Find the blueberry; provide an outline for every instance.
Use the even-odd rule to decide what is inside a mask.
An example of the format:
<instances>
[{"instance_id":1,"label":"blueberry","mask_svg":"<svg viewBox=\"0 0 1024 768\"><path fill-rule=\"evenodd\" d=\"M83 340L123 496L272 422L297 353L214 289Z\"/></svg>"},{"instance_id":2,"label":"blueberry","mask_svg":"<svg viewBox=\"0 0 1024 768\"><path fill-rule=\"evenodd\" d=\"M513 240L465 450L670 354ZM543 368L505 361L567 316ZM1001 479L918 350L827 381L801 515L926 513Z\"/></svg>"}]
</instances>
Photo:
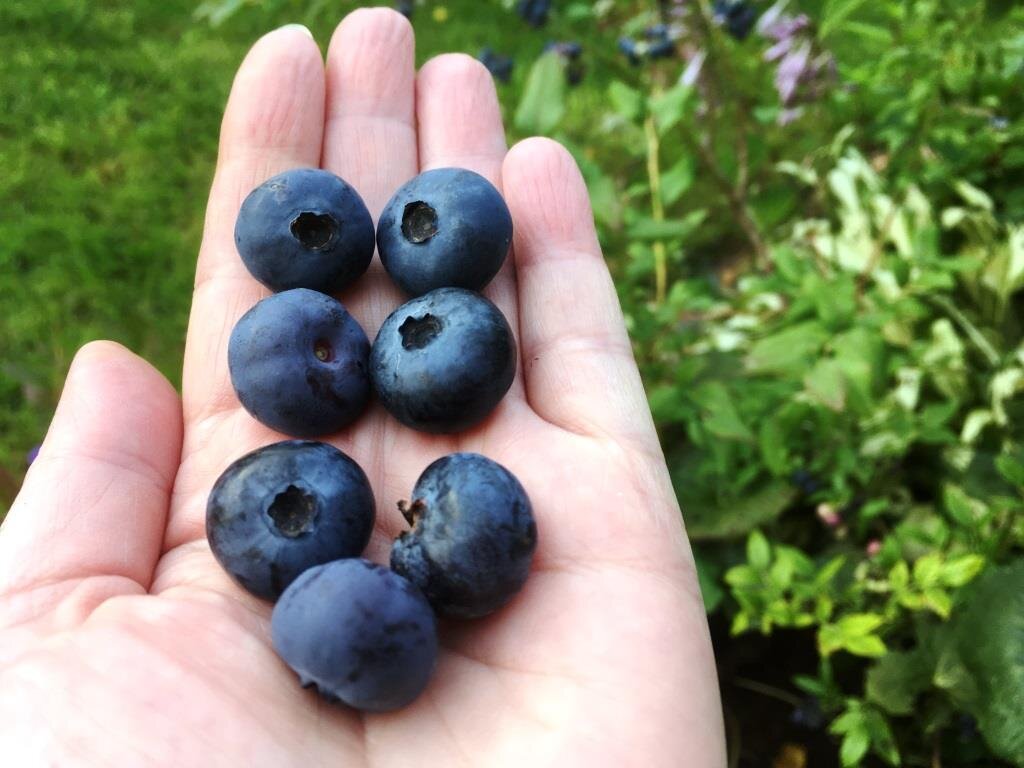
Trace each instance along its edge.
<instances>
[{"instance_id":1,"label":"blueberry","mask_svg":"<svg viewBox=\"0 0 1024 768\"><path fill-rule=\"evenodd\" d=\"M405 425L424 432L449 433L462 431L482 421L502 399L513 381L516 365L516 347L512 332L505 318L493 303L476 293L456 288L437 289L402 305L385 320L375 340L370 356L370 374L376 391L385 408Z\"/></svg>"},{"instance_id":2,"label":"blueberry","mask_svg":"<svg viewBox=\"0 0 1024 768\"><path fill-rule=\"evenodd\" d=\"M506 83L510 81L514 63L513 59L509 56L496 53L488 47L482 50L478 56L478 60L484 65L495 79L501 82Z\"/></svg>"},{"instance_id":3,"label":"blueberry","mask_svg":"<svg viewBox=\"0 0 1024 768\"><path fill-rule=\"evenodd\" d=\"M396 0L394 7L397 11L410 20L414 13L414 0Z\"/></svg>"},{"instance_id":4,"label":"blueberry","mask_svg":"<svg viewBox=\"0 0 1024 768\"><path fill-rule=\"evenodd\" d=\"M443 168L424 172L410 180L395 193L381 214L377 229L377 245L382 263L394 281L409 295L418 296L436 288L453 287L480 290L496 275L508 254L512 238L512 218L499 191L479 174L460 168Z\"/></svg>"},{"instance_id":5,"label":"blueberry","mask_svg":"<svg viewBox=\"0 0 1024 768\"><path fill-rule=\"evenodd\" d=\"M364 472L353 460L331 445L307 441L283 441L255 450L232 463L215 483L207 504L206 531L213 554L225 570L251 594L273 601L302 573L313 566L341 558L355 557L362 553L372 532L375 515L373 494Z\"/></svg>"},{"instance_id":6,"label":"blueberry","mask_svg":"<svg viewBox=\"0 0 1024 768\"><path fill-rule=\"evenodd\" d=\"M370 713L397 709L410 703L425 689L435 665L438 649L435 619L427 601L413 584L389 570L359 558L336 561L309 569L285 591L272 614L272 642L279 656L298 674L303 687L313 686L324 697Z\"/></svg>"},{"instance_id":7,"label":"blueberry","mask_svg":"<svg viewBox=\"0 0 1024 768\"><path fill-rule=\"evenodd\" d=\"M529 499L519 481L503 466L481 455L470 453L456 453L444 457L429 465L416 482L411 503L399 505L414 529L399 536L392 547L391 568L420 587L436 611L447 616L469 618L486 615L505 605L525 584L536 545L537 533Z\"/></svg>"},{"instance_id":8,"label":"blueberry","mask_svg":"<svg viewBox=\"0 0 1024 768\"><path fill-rule=\"evenodd\" d=\"M675 53L675 44L670 39L664 39L650 44L646 49L646 56L650 59L669 58Z\"/></svg>"},{"instance_id":9,"label":"blueberry","mask_svg":"<svg viewBox=\"0 0 1024 768\"><path fill-rule=\"evenodd\" d=\"M532 27L539 28L543 26L547 23L551 5L551 0L519 0L517 7L517 12L523 20Z\"/></svg>"},{"instance_id":10,"label":"blueberry","mask_svg":"<svg viewBox=\"0 0 1024 768\"><path fill-rule=\"evenodd\" d=\"M757 9L744 0L716 0L713 6L714 20L719 24L725 26L728 33L737 40L744 40L753 28L759 16Z\"/></svg>"},{"instance_id":11,"label":"blueberry","mask_svg":"<svg viewBox=\"0 0 1024 768\"><path fill-rule=\"evenodd\" d=\"M341 290L365 272L374 253L374 234L372 218L358 193L342 179L327 171L307 167L284 172L271 178L251 192L242 204L235 226L236 245L244 263L255 278L275 292L295 288L308 288L329 293Z\"/></svg>"},{"instance_id":12,"label":"blueberry","mask_svg":"<svg viewBox=\"0 0 1024 768\"><path fill-rule=\"evenodd\" d=\"M231 335L227 351L231 380L241 404L260 422L280 432L297 437L311 437L335 432L351 422L363 411L369 395L368 361L369 343L363 330L340 302L324 294L306 289L294 289L264 298L240 318Z\"/></svg>"},{"instance_id":13,"label":"blueberry","mask_svg":"<svg viewBox=\"0 0 1024 768\"><path fill-rule=\"evenodd\" d=\"M617 45L619 51L625 55L630 64L634 65L639 65L641 60L638 51L636 42L632 39L628 37L623 37L618 40Z\"/></svg>"}]
</instances>

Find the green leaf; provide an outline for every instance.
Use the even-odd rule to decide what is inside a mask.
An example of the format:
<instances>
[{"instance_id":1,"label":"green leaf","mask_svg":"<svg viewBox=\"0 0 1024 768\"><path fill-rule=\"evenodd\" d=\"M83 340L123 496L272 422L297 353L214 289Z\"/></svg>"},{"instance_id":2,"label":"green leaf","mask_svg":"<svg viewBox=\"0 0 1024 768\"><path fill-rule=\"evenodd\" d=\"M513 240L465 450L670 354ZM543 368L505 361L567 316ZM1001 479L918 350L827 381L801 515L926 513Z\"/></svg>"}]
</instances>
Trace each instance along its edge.
<instances>
[{"instance_id":1,"label":"green leaf","mask_svg":"<svg viewBox=\"0 0 1024 768\"><path fill-rule=\"evenodd\" d=\"M936 585L938 582L942 565L942 560L941 555L934 553L929 553L916 560L913 566L913 577L915 584L922 588L927 588Z\"/></svg>"},{"instance_id":2,"label":"green leaf","mask_svg":"<svg viewBox=\"0 0 1024 768\"><path fill-rule=\"evenodd\" d=\"M883 708L887 712L894 715L908 715L913 712L914 702L917 696L929 689L935 663L923 649L918 648L908 652L892 652L882 657L869 668L866 677L866 695L869 700Z\"/></svg>"},{"instance_id":3,"label":"green leaf","mask_svg":"<svg viewBox=\"0 0 1024 768\"><path fill-rule=\"evenodd\" d=\"M643 97L641 93L620 81L613 81L609 87L608 95L612 106L618 114L627 120L634 121L639 117L643 104Z\"/></svg>"},{"instance_id":4,"label":"green leaf","mask_svg":"<svg viewBox=\"0 0 1024 768\"><path fill-rule=\"evenodd\" d=\"M828 37L841 24L860 7L868 2L868 0L833 0L827 4L824 11L820 34L822 38Z\"/></svg>"},{"instance_id":5,"label":"green leaf","mask_svg":"<svg viewBox=\"0 0 1024 768\"><path fill-rule=\"evenodd\" d=\"M852 730L845 735L843 739L840 751L840 757L844 768L849 768L859 765L869 749L870 743L870 737L866 729L867 728Z\"/></svg>"},{"instance_id":6,"label":"green leaf","mask_svg":"<svg viewBox=\"0 0 1024 768\"><path fill-rule=\"evenodd\" d=\"M775 520L792 501L797 492L786 482L775 482L745 492L740 498L730 501L717 501L693 498L689 499L681 492L681 501L689 535L693 540L725 539L743 536L756 527Z\"/></svg>"},{"instance_id":7,"label":"green leaf","mask_svg":"<svg viewBox=\"0 0 1024 768\"><path fill-rule=\"evenodd\" d=\"M887 648L882 640L876 636L867 636L865 637L855 637L846 639L843 647L852 654L859 656L870 658L876 658L885 656L887 652Z\"/></svg>"},{"instance_id":8,"label":"green leaf","mask_svg":"<svg viewBox=\"0 0 1024 768\"><path fill-rule=\"evenodd\" d=\"M1024 489L1024 463L1021 462L1018 457L1006 454L1002 454L996 458L995 462L997 470L1007 481L1014 485Z\"/></svg>"},{"instance_id":9,"label":"green leaf","mask_svg":"<svg viewBox=\"0 0 1024 768\"><path fill-rule=\"evenodd\" d=\"M729 390L720 381L706 383L692 393L692 398L703 411L702 425L714 435L723 439L754 442L754 435L746 425L737 410Z\"/></svg>"},{"instance_id":10,"label":"green leaf","mask_svg":"<svg viewBox=\"0 0 1024 768\"><path fill-rule=\"evenodd\" d=\"M872 614L863 613L859 614L850 614L842 618L836 625L842 634L849 637L869 635L879 628L883 623L883 619L880 615Z\"/></svg>"},{"instance_id":11,"label":"green leaf","mask_svg":"<svg viewBox=\"0 0 1024 768\"><path fill-rule=\"evenodd\" d=\"M948 560L941 568L941 580L947 587L962 587L974 579L984 567L986 562L984 556L973 554L968 554Z\"/></svg>"},{"instance_id":12,"label":"green leaf","mask_svg":"<svg viewBox=\"0 0 1024 768\"><path fill-rule=\"evenodd\" d=\"M771 560L771 548L765 536L760 531L756 530L749 535L747 543L746 550L748 563L756 570L763 571L767 569Z\"/></svg>"},{"instance_id":13,"label":"green leaf","mask_svg":"<svg viewBox=\"0 0 1024 768\"><path fill-rule=\"evenodd\" d=\"M759 431L758 438L762 459L769 470L776 476L781 476L788 470L788 433L785 429L783 419L773 414L764 420Z\"/></svg>"},{"instance_id":14,"label":"green leaf","mask_svg":"<svg viewBox=\"0 0 1024 768\"><path fill-rule=\"evenodd\" d=\"M804 369L812 358L820 353L821 348L828 336L823 327L816 322L806 322L789 328L758 340L752 346L746 360L746 369L753 374L766 374L773 373L793 375Z\"/></svg>"},{"instance_id":15,"label":"green leaf","mask_svg":"<svg viewBox=\"0 0 1024 768\"><path fill-rule=\"evenodd\" d=\"M561 57L552 52L540 56L531 67L514 119L517 129L525 133L542 134L548 133L558 125L564 115L566 82Z\"/></svg>"},{"instance_id":16,"label":"green leaf","mask_svg":"<svg viewBox=\"0 0 1024 768\"><path fill-rule=\"evenodd\" d=\"M980 731L995 754L1015 764L1024 764L1024 729L1020 725L1024 704L1024 583L1024 560L1019 559L1009 565L989 570L975 582L964 602L964 607L951 623L952 651L960 663L949 665L954 670L960 665L970 676L976 689L976 695L961 699L978 721Z\"/></svg>"},{"instance_id":17,"label":"green leaf","mask_svg":"<svg viewBox=\"0 0 1024 768\"><path fill-rule=\"evenodd\" d=\"M674 204L692 185L696 176L694 159L689 155L685 155L661 176L661 193L663 204L668 207Z\"/></svg>"},{"instance_id":18,"label":"green leaf","mask_svg":"<svg viewBox=\"0 0 1024 768\"><path fill-rule=\"evenodd\" d=\"M804 378L804 385L808 396L814 401L836 412L841 412L845 409L846 395L845 380L842 369L835 360L819 360Z\"/></svg>"},{"instance_id":19,"label":"green leaf","mask_svg":"<svg viewBox=\"0 0 1024 768\"><path fill-rule=\"evenodd\" d=\"M639 240L650 240L683 239L687 237L701 225L707 216L707 210L699 209L689 213L684 218L659 221L649 218L642 218L636 221L629 229L627 234L630 239Z\"/></svg>"},{"instance_id":20,"label":"green leaf","mask_svg":"<svg viewBox=\"0 0 1024 768\"><path fill-rule=\"evenodd\" d=\"M693 91L691 87L680 83L665 91L650 98L648 103L650 112L654 117L658 135L664 135L678 124L682 117Z\"/></svg>"}]
</instances>

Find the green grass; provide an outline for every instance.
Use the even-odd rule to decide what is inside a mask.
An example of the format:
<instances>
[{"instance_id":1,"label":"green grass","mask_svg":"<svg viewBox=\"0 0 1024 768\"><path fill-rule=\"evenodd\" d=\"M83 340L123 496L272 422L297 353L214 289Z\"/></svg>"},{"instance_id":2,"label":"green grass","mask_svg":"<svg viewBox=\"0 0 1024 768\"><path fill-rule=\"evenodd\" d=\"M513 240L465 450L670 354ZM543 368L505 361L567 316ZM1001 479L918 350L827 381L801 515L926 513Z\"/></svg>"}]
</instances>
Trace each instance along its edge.
<instances>
[{"instance_id":1,"label":"green grass","mask_svg":"<svg viewBox=\"0 0 1024 768\"><path fill-rule=\"evenodd\" d=\"M0 7L0 105L0 321L0 514L9 505L23 477L26 451L42 440L75 349L91 339L116 339L151 361L178 385L194 264L215 157L219 123L233 75L251 42L266 30L294 20L308 23L324 48L336 22L357 3L332 4L301 2L268 2L245 6L217 28L194 17L195 4L181 0L122 2L7 0ZM440 22L426 9L416 17L419 61L444 50L478 51L485 44L518 54L516 84L501 87L505 102L512 103L530 56L540 50L551 31L536 33L502 10L500 32L474 0L445 4L448 18Z\"/></svg>"}]
</instances>

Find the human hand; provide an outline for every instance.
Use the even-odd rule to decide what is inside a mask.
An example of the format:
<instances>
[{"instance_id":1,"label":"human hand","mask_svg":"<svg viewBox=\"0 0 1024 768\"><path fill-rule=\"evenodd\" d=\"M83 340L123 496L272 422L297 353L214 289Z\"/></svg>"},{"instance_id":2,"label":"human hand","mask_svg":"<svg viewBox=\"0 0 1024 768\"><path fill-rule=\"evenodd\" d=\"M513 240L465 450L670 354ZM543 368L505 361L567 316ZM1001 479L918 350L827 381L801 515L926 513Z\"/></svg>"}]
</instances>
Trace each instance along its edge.
<instances>
[{"instance_id":1,"label":"human hand","mask_svg":"<svg viewBox=\"0 0 1024 768\"><path fill-rule=\"evenodd\" d=\"M694 566L608 271L601 257L584 184L568 153L550 140L530 139L507 151L495 89L486 69L465 55L440 56L414 72L412 29L401 15L380 9L356 11L343 21L332 39L325 68L318 48L301 28L281 28L257 42L238 72L226 113L198 268L184 364L183 401L151 366L115 344L90 344L77 355L46 441L0 533L0 739L11 766L425 766L617 766L719 768L725 765L721 712L713 658ZM477 170L502 189L515 220L514 256L485 292L504 312L518 338L520 367L510 393L484 425L456 436L413 433L374 405L353 427L330 440L364 467L378 499L378 524L367 555L381 563L404 521L395 507L430 461L457 449L483 453L513 470L531 496L540 537L531 578L512 604L484 621L443 623L439 667L427 691L410 708L384 715L366 715L327 703L301 687L268 642L270 606L244 593L215 563L204 535L205 501L215 478L239 455L283 437L254 421L239 405L228 378L226 343L235 320L267 292L247 274L235 250L232 224L244 195L268 176L296 166L322 166L353 183L376 216L396 187L424 168L456 165ZM378 263L341 298L370 335L402 300Z\"/></svg>"}]
</instances>

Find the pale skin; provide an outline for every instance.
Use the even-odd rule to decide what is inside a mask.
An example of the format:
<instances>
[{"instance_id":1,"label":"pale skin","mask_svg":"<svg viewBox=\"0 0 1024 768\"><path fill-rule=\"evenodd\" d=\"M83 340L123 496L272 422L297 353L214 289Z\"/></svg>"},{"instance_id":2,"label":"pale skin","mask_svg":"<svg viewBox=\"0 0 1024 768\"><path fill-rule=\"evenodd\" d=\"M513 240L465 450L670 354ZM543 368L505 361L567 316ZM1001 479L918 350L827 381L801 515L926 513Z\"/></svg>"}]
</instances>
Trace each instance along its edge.
<instances>
[{"instance_id":1,"label":"pale skin","mask_svg":"<svg viewBox=\"0 0 1024 768\"><path fill-rule=\"evenodd\" d=\"M414 71L412 28L394 11L357 10L338 25L325 60L302 28L281 28L258 41L240 67L226 111L199 261L184 363L182 398L148 363L112 342L92 343L77 354L47 438L0 532L0 739L6 764L19 766L392 767L580 766L724 768L725 756L721 707L707 626L689 547L610 278L600 252L583 180L568 153L552 141L531 138L507 150L494 84L483 66L463 55L443 55ZM229 382L225 347L232 325L266 292L244 269L233 243L234 218L245 193L274 173L300 166L321 166L355 185L376 217L395 188L422 169L454 165L477 170L502 189L515 221L514 254L485 293L503 310L518 338L520 365L511 391L486 423L456 437L415 434L374 405L354 426L328 439L365 468L378 500L378 524L367 556L386 563L389 542L405 525L396 507L429 461L454 450L481 452L513 470L530 494L538 521L539 544L530 580L511 605L487 620L442 624L439 666L428 690L410 708L369 717L318 699L274 654L269 639L270 606L245 594L215 563L204 535L205 499L216 477L239 455L281 438L242 411ZM341 299L371 336L402 299L377 262Z\"/></svg>"}]
</instances>

